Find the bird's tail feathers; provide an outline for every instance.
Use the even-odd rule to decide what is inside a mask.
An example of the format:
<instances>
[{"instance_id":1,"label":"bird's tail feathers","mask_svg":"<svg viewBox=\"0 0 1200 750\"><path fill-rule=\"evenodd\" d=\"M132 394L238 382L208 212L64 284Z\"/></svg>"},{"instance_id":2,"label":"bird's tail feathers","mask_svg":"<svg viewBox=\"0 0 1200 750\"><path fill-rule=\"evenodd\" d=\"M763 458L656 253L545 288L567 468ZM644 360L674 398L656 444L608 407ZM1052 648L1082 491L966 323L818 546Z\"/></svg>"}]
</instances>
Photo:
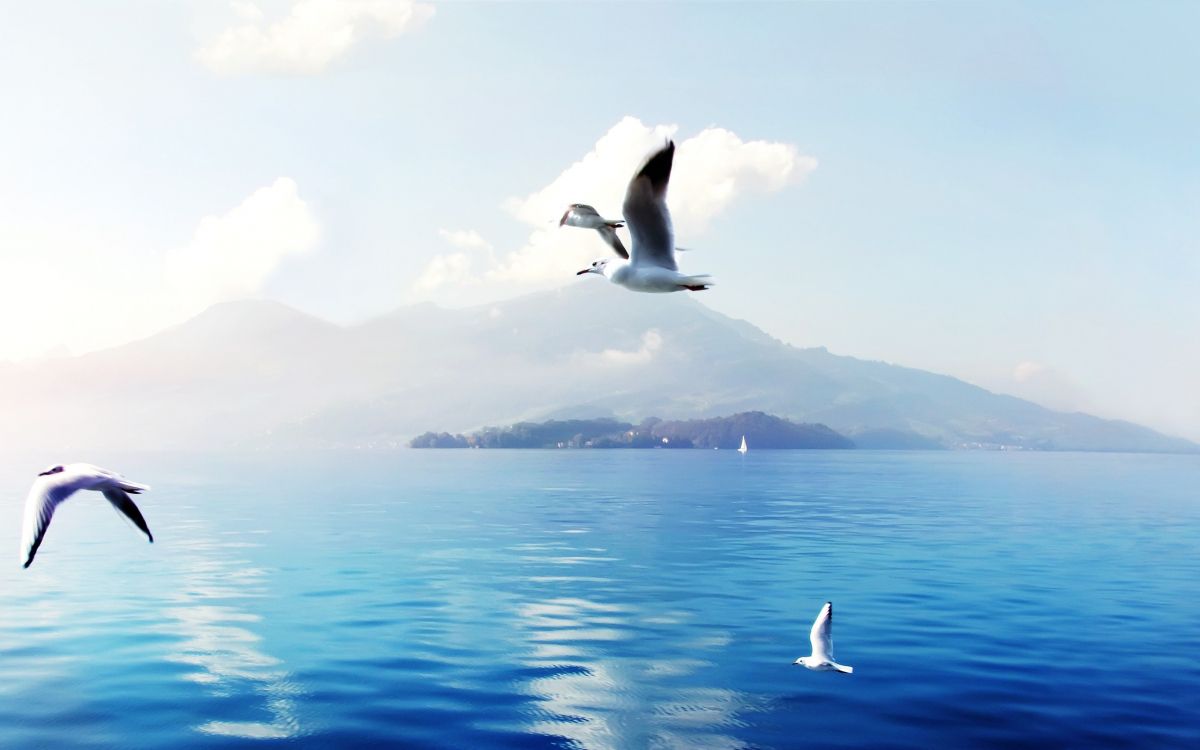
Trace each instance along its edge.
<instances>
[{"instance_id":1,"label":"bird's tail feathers","mask_svg":"<svg viewBox=\"0 0 1200 750\"><path fill-rule=\"evenodd\" d=\"M119 480L119 487L124 491L130 494L139 494L152 488L148 485L134 482L123 478Z\"/></svg>"},{"instance_id":2,"label":"bird's tail feathers","mask_svg":"<svg viewBox=\"0 0 1200 750\"><path fill-rule=\"evenodd\" d=\"M714 286L715 282L713 282L711 276L707 274L694 275L683 277L680 281L681 286L691 291L702 291Z\"/></svg>"},{"instance_id":3,"label":"bird's tail feathers","mask_svg":"<svg viewBox=\"0 0 1200 750\"><path fill-rule=\"evenodd\" d=\"M854 672L853 667L833 663L832 666L838 671L842 673L851 674Z\"/></svg>"},{"instance_id":4,"label":"bird's tail feathers","mask_svg":"<svg viewBox=\"0 0 1200 750\"><path fill-rule=\"evenodd\" d=\"M608 227L615 229L625 226L625 220L609 220L605 222Z\"/></svg>"}]
</instances>

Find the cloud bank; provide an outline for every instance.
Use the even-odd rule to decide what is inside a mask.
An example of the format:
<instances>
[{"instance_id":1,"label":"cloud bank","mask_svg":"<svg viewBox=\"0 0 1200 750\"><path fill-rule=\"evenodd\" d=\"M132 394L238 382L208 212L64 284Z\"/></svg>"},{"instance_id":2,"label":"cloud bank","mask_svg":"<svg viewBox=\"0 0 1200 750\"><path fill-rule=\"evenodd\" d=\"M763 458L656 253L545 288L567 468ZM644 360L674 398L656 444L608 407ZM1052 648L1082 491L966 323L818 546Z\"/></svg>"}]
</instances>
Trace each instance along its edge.
<instances>
[{"instance_id":1,"label":"cloud bank","mask_svg":"<svg viewBox=\"0 0 1200 750\"><path fill-rule=\"evenodd\" d=\"M203 217L190 244L167 253L164 272L167 283L193 307L202 307L215 302L244 297L255 293L287 256L310 253L318 243L320 234L318 223L306 204L299 196L296 182L282 176L271 185L257 190L236 207L223 215Z\"/></svg>"},{"instance_id":2,"label":"cloud bank","mask_svg":"<svg viewBox=\"0 0 1200 750\"><path fill-rule=\"evenodd\" d=\"M253 73L307 75L320 73L366 38L390 39L419 28L433 16L435 11L432 5L411 0L301 0L292 5L286 16L273 23L268 22L261 8L253 2L233 2L232 7L240 22L225 29L197 51L197 60L215 72L226 75Z\"/></svg>"},{"instance_id":3,"label":"cloud bank","mask_svg":"<svg viewBox=\"0 0 1200 750\"><path fill-rule=\"evenodd\" d=\"M649 329L642 334L639 347L633 350L607 349L600 352L587 352L578 354L576 359L588 365L626 366L649 363L663 347L663 337L657 329Z\"/></svg>"},{"instance_id":4,"label":"cloud bank","mask_svg":"<svg viewBox=\"0 0 1200 750\"><path fill-rule=\"evenodd\" d=\"M1001 384L1001 389L1016 396L1042 405L1055 410L1067 412L1080 411L1091 408L1090 400L1078 384L1053 368L1034 361L1022 361L1015 366L1007 384Z\"/></svg>"},{"instance_id":5,"label":"cloud bank","mask_svg":"<svg viewBox=\"0 0 1200 750\"><path fill-rule=\"evenodd\" d=\"M566 168L546 186L525 196L507 199L506 210L532 230L523 246L488 261L480 273L470 271L478 264L469 256L438 256L431 260L419 283L421 292L429 292L451 285L488 285L508 287L521 291L562 281L594 259L610 253L596 233L556 227L554 221L570 202L589 203L606 216L620 216L626 185L641 162L668 139L676 137L677 125L648 126L635 117L625 117L604 134L582 158ZM684 239L701 233L741 195L774 192L803 179L818 165L814 158L800 154L793 144L762 141L745 141L727 129L710 127L689 138L678 141L668 200L677 236ZM453 276L438 271L451 263L464 272Z\"/></svg>"},{"instance_id":6,"label":"cloud bank","mask_svg":"<svg viewBox=\"0 0 1200 750\"><path fill-rule=\"evenodd\" d=\"M22 323L10 326L0 338L0 361L42 356L66 347L73 354L122 343L184 320L214 303L257 295L277 269L290 258L314 252L320 240L320 224L291 178L283 177L255 191L227 211L201 218L187 243L167 251L130 247L126 238L78 227L19 226L0 222L0 246L24 251L6 265L6 273L0 276L0 318Z\"/></svg>"}]
</instances>

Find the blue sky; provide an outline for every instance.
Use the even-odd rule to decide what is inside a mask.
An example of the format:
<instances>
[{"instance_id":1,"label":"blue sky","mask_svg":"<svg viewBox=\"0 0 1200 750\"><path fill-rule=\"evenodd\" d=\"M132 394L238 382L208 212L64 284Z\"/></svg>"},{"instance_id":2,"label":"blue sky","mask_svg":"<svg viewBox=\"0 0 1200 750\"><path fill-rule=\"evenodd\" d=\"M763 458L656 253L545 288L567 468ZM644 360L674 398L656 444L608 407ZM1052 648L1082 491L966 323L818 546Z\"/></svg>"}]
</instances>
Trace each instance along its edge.
<instances>
[{"instance_id":1,"label":"blue sky","mask_svg":"<svg viewBox=\"0 0 1200 750\"><path fill-rule=\"evenodd\" d=\"M1194 79L1200 56L1191 37L1200 20L1195 4L845 3L376 3L260 2L6 4L0 31L0 85L7 102L0 132L1 315L0 358L28 358L64 346L74 353L148 334L227 297L268 296L334 321L351 322L421 299L467 305L539 288L600 281L558 275L558 264L605 250L581 233L536 226L537 212L561 200L564 175L610 135L605 164L575 174L595 183L595 200L619 203L619 186L650 140L670 131L705 168L673 184L672 196L694 208L679 224L685 270L713 273L719 283L702 301L792 343L943 372L1054 406L1140 421L1175 434L1200 437L1200 99ZM543 278L498 273L522 250ZM704 205L705 178L731 180L727 198ZM724 152L705 146L716 128L733 136Z\"/></svg>"}]
</instances>

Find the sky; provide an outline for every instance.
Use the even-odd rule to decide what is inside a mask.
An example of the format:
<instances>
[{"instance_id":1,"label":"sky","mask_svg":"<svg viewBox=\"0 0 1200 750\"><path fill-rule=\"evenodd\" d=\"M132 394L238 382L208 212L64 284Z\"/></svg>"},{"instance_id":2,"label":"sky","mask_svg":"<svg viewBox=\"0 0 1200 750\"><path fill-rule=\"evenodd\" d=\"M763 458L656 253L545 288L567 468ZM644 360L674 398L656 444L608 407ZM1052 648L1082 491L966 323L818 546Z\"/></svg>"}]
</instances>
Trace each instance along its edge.
<instances>
[{"instance_id":1,"label":"sky","mask_svg":"<svg viewBox=\"0 0 1200 750\"><path fill-rule=\"evenodd\" d=\"M712 273L718 284L699 299L790 343L940 372L1050 406L1134 421L1200 440L1200 90L1195 84L1200 7L1192 3L416 3L405 0L59 2L0 2L0 318L0 361L77 354L146 336L226 299L272 298L334 322L353 323L423 300L458 307L601 279L573 274L607 250L594 233L555 226L567 202L588 202L616 216L627 180L642 159L668 137L679 144L669 197L685 272Z\"/></svg>"}]
</instances>

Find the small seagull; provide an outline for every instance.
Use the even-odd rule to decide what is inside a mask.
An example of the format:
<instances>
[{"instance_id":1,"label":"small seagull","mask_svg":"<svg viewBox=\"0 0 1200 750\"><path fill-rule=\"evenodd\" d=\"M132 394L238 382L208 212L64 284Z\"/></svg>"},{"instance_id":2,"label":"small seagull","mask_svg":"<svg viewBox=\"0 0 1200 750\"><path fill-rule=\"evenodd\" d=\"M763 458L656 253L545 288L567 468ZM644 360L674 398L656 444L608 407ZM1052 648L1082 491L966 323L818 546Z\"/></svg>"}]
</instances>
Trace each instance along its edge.
<instances>
[{"instance_id":1,"label":"small seagull","mask_svg":"<svg viewBox=\"0 0 1200 750\"><path fill-rule=\"evenodd\" d=\"M798 658L794 663L816 671L836 671L848 674L854 673L852 667L839 664L833 660L833 652L831 631L832 625L832 602L826 602L820 611L811 629L810 636L812 655Z\"/></svg>"},{"instance_id":2,"label":"small seagull","mask_svg":"<svg viewBox=\"0 0 1200 750\"><path fill-rule=\"evenodd\" d=\"M153 537L144 518L129 494L138 494L151 488L145 485L129 481L117 473L85 463L54 466L40 473L34 482L25 503L23 528L19 557L25 568L29 567L43 539L54 512L59 505L78 490L93 490L101 492L112 505L131 520L153 543Z\"/></svg>"},{"instance_id":3,"label":"small seagull","mask_svg":"<svg viewBox=\"0 0 1200 750\"><path fill-rule=\"evenodd\" d=\"M629 259L629 254L615 231L626 224L623 219L616 220L604 219L591 205L575 203L570 205L560 220L559 226L568 226L595 229L601 236L613 249L618 256L625 259Z\"/></svg>"},{"instance_id":4,"label":"small seagull","mask_svg":"<svg viewBox=\"0 0 1200 750\"><path fill-rule=\"evenodd\" d=\"M627 188L622 211L626 219L632 241L629 259L599 259L576 274L596 273L632 291L662 293L686 290L699 291L710 288L712 281L708 275L686 275L679 272L675 257L676 250L671 219L665 200L676 146L670 140L664 147L651 156L631 180Z\"/></svg>"}]
</instances>

